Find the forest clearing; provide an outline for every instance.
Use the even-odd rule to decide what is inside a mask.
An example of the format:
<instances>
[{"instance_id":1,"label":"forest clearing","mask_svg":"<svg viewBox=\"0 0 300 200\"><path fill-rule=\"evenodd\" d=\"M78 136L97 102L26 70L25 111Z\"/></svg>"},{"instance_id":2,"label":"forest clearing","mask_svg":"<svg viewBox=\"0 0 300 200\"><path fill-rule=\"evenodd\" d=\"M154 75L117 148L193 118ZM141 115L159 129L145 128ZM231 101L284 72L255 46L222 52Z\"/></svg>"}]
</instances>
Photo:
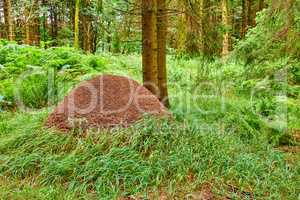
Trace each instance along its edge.
<instances>
[{"instance_id":1,"label":"forest clearing","mask_svg":"<svg viewBox=\"0 0 300 200\"><path fill-rule=\"evenodd\" d=\"M224 199L272 199L295 200L300 199L300 0L170 0L113 0L0 0L0 199L120 199L199 199L203 200Z\"/></svg>"}]
</instances>

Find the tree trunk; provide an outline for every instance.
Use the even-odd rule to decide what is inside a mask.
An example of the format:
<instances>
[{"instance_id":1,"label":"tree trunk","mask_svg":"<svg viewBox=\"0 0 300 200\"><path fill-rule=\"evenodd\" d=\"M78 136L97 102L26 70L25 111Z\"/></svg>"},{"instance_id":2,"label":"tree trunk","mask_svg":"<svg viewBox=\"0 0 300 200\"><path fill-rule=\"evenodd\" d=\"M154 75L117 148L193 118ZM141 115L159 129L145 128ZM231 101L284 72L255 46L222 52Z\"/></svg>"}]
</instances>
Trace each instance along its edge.
<instances>
[{"instance_id":1,"label":"tree trunk","mask_svg":"<svg viewBox=\"0 0 300 200\"><path fill-rule=\"evenodd\" d=\"M79 47L79 14L80 4L80 0L76 0L75 7L74 25L74 47L78 49Z\"/></svg>"},{"instance_id":2,"label":"tree trunk","mask_svg":"<svg viewBox=\"0 0 300 200\"><path fill-rule=\"evenodd\" d=\"M47 12L44 11L43 13L42 22L42 39L44 43L45 46L43 47L47 48L46 44L47 38ZM46 1L47 0L42 0L42 3L43 7L47 7L48 5Z\"/></svg>"},{"instance_id":3,"label":"tree trunk","mask_svg":"<svg viewBox=\"0 0 300 200\"><path fill-rule=\"evenodd\" d=\"M252 0L246 0L247 14L248 16L247 17L248 23L247 21L248 27L248 28L253 26L255 23L255 17L253 17L252 8L252 2L253 4Z\"/></svg>"},{"instance_id":4,"label":"tree trunk","mask_svg":"<svg viewBox=\"0 0 300 200\"><path fill-rule=\"evenodd\" d=\"M244 38L246 34L247 30L248 22L248 18L246 17L248 17L247 13L246 0L242 0L242 23L241 34L241 38Z\"/></svg>"},{"instance_id":5,"label":"tree trunk","mask_svg":"<svg viewBox=\"0 0 300 200\"><path fill-rule=\"evenodd\" d=\"M167 29L167 19L168 21L166 10L166 4L165 0L157 0L158 5L157 20L157 36L158 50L157 55L158 75L159 99L166 107L169 107L168 91L167 86L167 78L166 57L166 49Z\"/></svg>"},{"instance_id":6,"label":"tree trunk","mask_svg":"<svg viewBox=\"0 0 300 200\"><path fill-rule=\"evenodd\" d=\"M89 13L87 14L84 13L82 16L83 34L83 39L84 37L83 44L83 49L87 52L91 53L93 50L93 33L92 18ZM85 8L88 9L90 7L91 3L91 1L89 0L85 0L84 3Z\"/></svg>"},{"instance_id":7,"label":"tree trunk","mask_svg":"<svg viewBox=\"0 0 300 200\"><path fill-rule=\"evenodd\" d=\"M51 37L53 41L53 44L51 45L56 46L57 44L58 28L58 11L56 5L51 5L50 9L50 13L51 27Z\"/></svg>"},{"instance_id":8,"label":"tree trunk","mask_svg":"<svg viewBox=\"0 0 300 200\"><path fill-rule=\"evenodd\" d=\"M39 5L39 0L35 0L33 4L33 8L34 16L32 20L32 25L31 29L32 27L31 35L33 39L32 38L33 44L34 45L39 46L40 44L40 22L39 13L37 13Z\"/></svg>"},{"instance_id":9,"label":"tree trunk","mask_svg":"<svg viewBox=\"0 0 300 200\"><path fill-rule=\"evenodd\" d=\"M145 87L149 89L153 94L159 97L158 93L158 89L157 66L157 23L156 25L157 17L157 0L142 0L142 52L143 74L143 80Z\"/></svg>"},{"instance_id":10,"label":"tree trunk","mask_svg":"<svg viewBox=\"0 0 300 200\"><path fill-rule=\"evenodd\" d=\"M200 48L202 53L204 54L205 49L204 45L205 45L204 41L205 31L205 27L203 26L205 19L204 20L205 16L205 12L204 5L205 7L204 1L206 0L199 0L199 9L200 23L200 27L201 25L199 34L200 40Z\"/></svg>"},{"instance_id":11,"label":"tree trunk","mask_svg":"<svg viewBox=\"0 0 300 200\"><path fill-rule=\"evenodd\" d=\"M293 9L294 3L295 5L295 0L286 0L285 6L285 10L287 14L286 17L287 18L286 21L287 34L286 35L286 44L285 53L288 55L292 52L289 50L293 49L295 43L297 43L297 38L300 36L297 36L294 32L293 28L295 21L295 17Z\"/></svg>"},{"instance_id":12,"label":"tree trunk","mask_svg":"<svg viewBox=\"0 0 300 200\"><path fill-rule=\"evenodd\" d=\"M203 50L202 51L203 55L208 56L212 55L211 54L211 51L210 46L212 46L211 43L211 38L210 38L212 34L210 33L212 32L211 29L213 29L213 25L211 17L211 12L209 11L211 8L211 2L206 0L203 0L202 3L202 11L201 15L202 17L201 21L202 29L202 46Z\"/></svg>"},{"instance_id":13,"label":"tree trunk","mask_svg":"<svg viewBox=\"0 0 300 200\"><path fill-rule=\"evenodd\" d=\"M265 4L264 0L259 0L258 11L260 11L264 9L265 8Z\"/></svg>"},{"instance_id":14,"label":"tree trunk","mask_svg":"<svg viewBox=\"0 0 300 200\"><path fill-rule=\"evenodd\" d=\"M7 39L11 41L14 40L13 23L12 13L12 9L11 0L4 0L4 14L6 29L7 35Z\"/></svg>"},{"instance_id":15,"label":"tree trunk","mask_svg":"<svg viewBox=\"0 0 300 200\"><path fill-rule=\"evenodd\" d=\"M4 38L3 32L7 30L3 30L5 29L2 22L3 20L2 15L2 11L1 9L0 16L0 39ZM3 3L2 1L0 5L1 7L2 9L3 7Z\"/></svg>"},{"instance_id":16,"label":"tree trunk","mask_svg":"<svg viewBox=\"0 0 300 200\"><path fill-rule=\"evenodd\" d=\"M253 21L252 12L252 1L250 0L242 0L242 23L241 34L241 38L244 38L250 26L256 23Z\"/></svg>"},{"instance_id":17,"label":"tree trunk","mask_svg":"<svg viewBox=\"0 0 300 200\"><path fill-rule=\"evenodd\" d=\"M29 9L26 6L25 11L25 32L24 43L28 45L29 45L33 42L31 42L30 31L30 21L29 17L30 13Z\"/></svg>"},{"instance_id":18,"label":"tree trunk","mask_svg":"<svg viewBox=\"0 0 300 200\"><path fill-rule=\"evenodd\" d=\"M177 50L177 54L183 53L185 50L185 42L187 33L186 28L186 16L185 12L186 12L184 4L186 2L178 1L177 0L177 5L180 10L181 14L178 17L177 28L176 26L177 31L174 36L175 44L175 49Z\"/></svg>"},{"instance_id":19,"label":"tree trunk","mask_svg":"<svg viewBox=\"0 0 300 200\"><path fill-rule=\"evenodd\" d=\"M230 27L229 11L228 0L222 0L222 21L224 28L225 26L225 31L223 35L223 44L222 53L222 57L227 57L229 53L230 49L230 31L228 30Z\"/></svg>"}]
</instances>

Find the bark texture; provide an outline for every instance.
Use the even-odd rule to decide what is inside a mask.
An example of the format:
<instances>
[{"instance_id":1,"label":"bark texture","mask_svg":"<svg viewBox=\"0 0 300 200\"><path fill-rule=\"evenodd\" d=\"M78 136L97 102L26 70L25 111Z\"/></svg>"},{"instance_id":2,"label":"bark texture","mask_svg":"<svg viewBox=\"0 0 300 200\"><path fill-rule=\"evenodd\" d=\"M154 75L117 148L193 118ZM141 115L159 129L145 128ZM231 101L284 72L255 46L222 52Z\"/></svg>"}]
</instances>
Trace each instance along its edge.
<instances>
[{"instance_id":1,"label":"bark texture","mask_svg":"<svg viewBox=\"0 0 300 200\"><path fill-rule=\"evenodd\" d=\"M143 79L145 87L151 91L151 92L157 96L159 96L158 86L157 69L157 22L157 0L143 0L142 3L142 52L143 74Z\"/></svg>"},{"instance_id":2,"label":"bark texture","mask_svg":"<svg viewBox=\"0 0 300 200\"><path fill-rule=\"evenodd\" d=\"M79 48L79 14L80 4L80 0L76 0L75 7L74 25L74 46L75 48Z\"/></svg>"},{"instance_id":3,"label":"bark texture","mask_svg":"<svg viewBox=\"0 0 300 200\"><path fill-rule=\"evenodd\" d=\"M224 28L225 26L225 31L223 35L223 42L222 55L223 57L227 57L229 53L230 49L230 30L229 32L230 24L229 9L228 0L222 0L222 6L221 4L222 10L222 21Z\"/></svg>"},{"instance_id":4,"label":"bark texture","mask_svg":"<svg viewBox=\"0 0 300 200\"><path fill-rule=\"evenodd\" d=\"M158 52L157 60L158 70L158 85L160 93L159 96L159 100L167 107L169 107L169 103L167 85L167 78L166 57L166 49L167 29L167 21L166 4L165 0L158 0L158 4L157 25L157 32Z\"/></svg>"},{"instance_id":5,"label":"bark texture","mask_svg":"<svg viewBox=\"0 0 300 200\"><path fill-rule=\"evenodd\" d=\"M14 40L13 22L12 13L12 7L11 0L4 0L4 14L6 30L7 39L11 41Z\"/></svg>"}]
</instances>

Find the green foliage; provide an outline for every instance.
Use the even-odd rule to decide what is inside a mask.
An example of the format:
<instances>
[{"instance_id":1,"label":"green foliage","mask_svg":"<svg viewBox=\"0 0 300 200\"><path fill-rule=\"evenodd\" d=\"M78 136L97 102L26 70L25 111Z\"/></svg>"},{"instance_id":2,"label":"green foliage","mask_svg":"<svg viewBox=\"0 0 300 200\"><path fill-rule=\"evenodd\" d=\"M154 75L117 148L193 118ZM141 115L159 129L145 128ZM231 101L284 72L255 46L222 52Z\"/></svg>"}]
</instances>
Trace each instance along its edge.
<instances>
[{"instance_id":1,"label":"green foliage","mask_svg":"<svg viewBox=\"0 0 300 200\"><path fill-rule=\"evenodd\" d=\"M26 177L30 179L34 178L34 183L38 188L54 186L54 189L60 191L58 185L64 185L66 192L62 196L75 195L80 198L95 198L115 199L121 196L127 197L131 195L146 195L147 191L157 192L163 187L173 198L179 186L184 193L192 192L206 182L212 182L213 190L218 192L221 196L226 194L231 196L236 194L227 192L227 184L234 185L239 188L253 188L253 195L257 198L265 198L280 197L290 199L297 198L296 187L297 170L299 170L299 162L287 165L283 153L272 149L263 137L253 138L251 143L246 143L234 134L224 134L215 129L205 130L180 123L169 122L165 120L156 120L149 118L129 129L117 129L110 132L89 133L86 138L76 132L68 135L50 131L42 128L47 112L41 112L37 114L1 114L0 129L0 151L2 155L0 159L0 175L5 177L10 176L12 180ZM195 179L191 182L189 178L191 174Z\"/></svg>"},{"instance_id":2,"label":"green foliage","mask_svg":"<svg viewBox=\"0 0 300 200\"><path fill-rule=\"evenodd\" d=\"M300 43L299 36L298 32L300 24L299 15L299 9L295 9L299 6L299 2L296 1L291 9L287 12L283 7L284 3L277 2L282 7L278 8L270 7L258 13L256 20L257 25L249 30L244 40L239 41L235 48L234 53L237 58L242 60L246 62L246 64L258 64L258 66L264 65L264 63L269 62L275 61L282 58L292 61L295 59L299 61ZM291 18L291 14L294 19L294 24L288 24L288 18Z\"/></svg>"},{"instance_id":3,"label":"green foliage","mask_svg":"<svg viewBox=\"0 0 300 200\"><path fill-rule=\"evenodd\" d=\"M19 94L18 94L21 101L24 105L24 106L32 108L41 108L47 106L48 100L48 79L46 75L44 74L34 74L22 81L17 87Z\"/></svg>"},{"instance_id":4,"label":"green foliage","mask_svg":"<svg viewBox=\"0 0 300 200\"><path fill-rule=\"evenodd\" d=\"M197 191L204 183L211 182L215 195L242 198L238 193L229 189L231 184L242 191L251 191L257 199L273 198L292 199L297 198L297 173L299 169L299 159L292 154L287 154L275 149L283 145L299 145L292 135L292 130L300 130L299 88L297 84L297 63L286 58L265 62L262 66L254 64L244 66L232 58L226 63L222 61L212 61L201 58L180 58L168 55L169 90L173 116L172 120L156 120L148 117L144 120L127 129L116 129L111 131L89 132L86 136L76 129L65 135L42 127L50 110L42 109L33 113L21 113L15 106L14 92L19 79L27 73L32 74L20 82L20 93L27 107L40 108L46 107L50 92L54 97L52 103L56 103L64 97L67 92L79 82L103 73L127 75L141 82L141 60L139 55L114 55L110 54L86 55L71 48L52 48L44 50L32 47L3 44L0 49L4 53L1 65L0 96L0 199L10 193L17 198L21 196L30 199L106 199L116 199L120 197L137 196L146 197L149 192L166 191L172 200L181 190L183 195ZM54 87L49 91L48 75L54 75L53 83ZM285 73L279 73L283 68ZM286 94L286 99L280 99Z\"/></svg>"}]
</instances>

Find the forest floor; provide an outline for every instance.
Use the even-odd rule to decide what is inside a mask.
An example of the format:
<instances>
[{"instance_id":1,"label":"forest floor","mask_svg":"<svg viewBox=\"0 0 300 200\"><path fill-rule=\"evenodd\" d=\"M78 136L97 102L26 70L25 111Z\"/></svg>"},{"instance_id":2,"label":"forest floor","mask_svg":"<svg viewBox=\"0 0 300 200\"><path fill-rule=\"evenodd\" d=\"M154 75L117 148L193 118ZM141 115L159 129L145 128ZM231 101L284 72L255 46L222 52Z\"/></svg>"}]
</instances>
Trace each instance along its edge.
<instances>
[{"instance_id":1,"label":"forest floor","mask_svg":"<svg viewBox=\"0 0 300 200\"><path fill-rule=\"evenodd\" d=\"M217 61L211 62L198 58L177 58L169 55L168 60L170 98L172 105L173 120L146 118L127 129L117 128L109 131L91 132L87 135L78 130L73 130L66 134L44 127L44 122L56 104L78 83L100 74L126 75L141 82L141 55L113 55L109 54L85 55L70 48L55 48L46 50L15 45L0 47L0 199L160 199L299 199L299 173L300 169L299 148L300 114L299 85L288 86L286 98L282 98L282 93L269 78L246 78L245 66L235 62L224 63ZM17 87L23 103L32 110L16 109L15 92ZM48 79L54 74L54 97L48 107L49 85Z\"/></svg>"}]
</instances>

